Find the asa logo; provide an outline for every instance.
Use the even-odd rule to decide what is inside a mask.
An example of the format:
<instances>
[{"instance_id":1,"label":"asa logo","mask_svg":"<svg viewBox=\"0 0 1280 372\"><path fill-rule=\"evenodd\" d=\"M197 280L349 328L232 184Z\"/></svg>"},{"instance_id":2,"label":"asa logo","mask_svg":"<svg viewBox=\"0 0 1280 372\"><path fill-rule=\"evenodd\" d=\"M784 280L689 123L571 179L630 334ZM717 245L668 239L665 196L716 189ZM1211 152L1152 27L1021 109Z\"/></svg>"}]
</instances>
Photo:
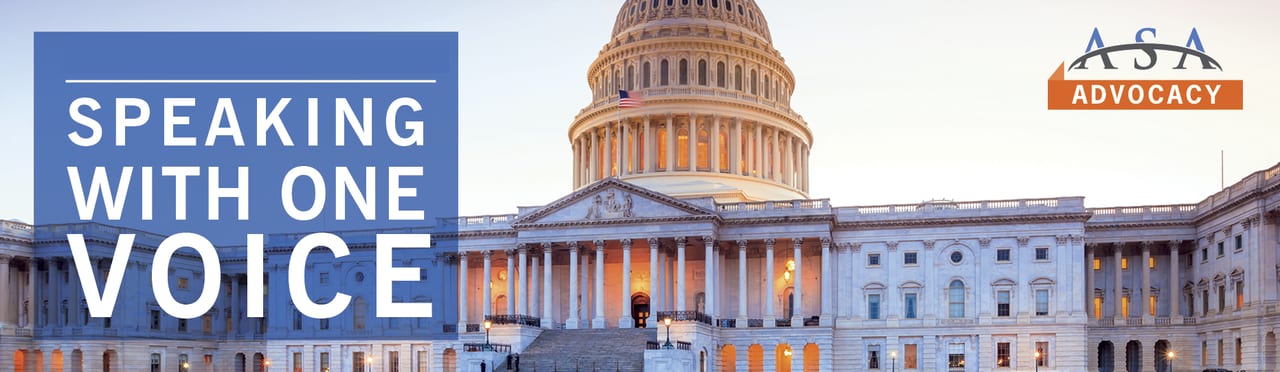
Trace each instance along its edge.
<instances>
[{"instance_id":1,"label":"asa logo","mask_svg":"<svg viewBox=\"0 0 1280 372\"><path fill-rule=\"evenodd\" d=\"M1061 63L1048 81L1048 110L1239 110L1243 108L1243 80L1203 79L1223 74L1223 67L1218 61L1205 52L1204 43L1197 29L1191 28L1184 45L1165 44L1152 41L1157 35L1156 28L1149 27L1136 30L1133 43L1106 45L1098 29L1094 28L1084 53L1068 64ZM1066 71L1096 76L1121 77L1126 79L1088 80L1065 80L1064 66ZM1187 77L1175 79L1134 79L1144 75Z\"/></svg>"}]
</instances>

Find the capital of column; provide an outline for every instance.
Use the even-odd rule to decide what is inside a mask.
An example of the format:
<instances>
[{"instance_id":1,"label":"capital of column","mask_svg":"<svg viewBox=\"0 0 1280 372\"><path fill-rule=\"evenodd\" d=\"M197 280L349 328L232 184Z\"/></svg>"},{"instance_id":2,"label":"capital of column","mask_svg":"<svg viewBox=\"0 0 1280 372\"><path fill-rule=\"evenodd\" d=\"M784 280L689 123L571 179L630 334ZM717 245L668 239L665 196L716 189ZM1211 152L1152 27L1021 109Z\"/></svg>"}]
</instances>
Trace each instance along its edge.
<instances>
[{"instance_id":1,"label":"capital of column","mask_svg":"<svg viewBox=\"0 0 1280 372\"><path fill-rule=\"evenodd\" d=\"M897 241L887 241L886 244L887 249L891 252L895 252L899 246L899 242Z\"/></svg>"},{"instance_id":2,"label":"capital of column","mask_svg":"<svg viewBox=\"0 0 1280 372\"><path fill-rule=\"evenodd\" d=\"M677 236L679 237L675 237L675 241L678 247L682 247L686 244L687 238L683 236Z\"/></svg>"},{"instance_id":3,"label":"capital of column","mask_svg":"<svg viewBox=\"0 0 1280 372\"><path fill-rule=\"evenodd\" d=\"M651 249L655 249L659 247L659 239L657 238L648 238L647 241L648 244Z\"/></svg>"},{"instance_id":4,"label":"capital of column","mask_svg":"<svg viewBox=\"0 0 1280 372\"><path fill-rule=\"evenodd\" d=\"M11 261L12 257L13 256L0 254L0 265L7 264Z\"/></svg>"},{"instance_id":5,"label":"capital of column","mask_svg":"<svg viewBox=\"0 0 1280 372\"><path fill-rule=\"evenodd\" d=\"M992 239L987 237L981 237L983 238L979 238L979 243L980 247L984 249L989 248Z\"/></svg>"},{"instance_id":6,"label":"capital of column","mask_svg":"<svg viewBox=\"0 0 1280 372\"><path fill-rule=\"evenodd\" d=\"M514 251L517 253L527 253L529 248L526 244L522 243L518 244L517 244L516 248Z\"/></svg>"},{"instance_id":7,"label":"capital of column","mask_svg":"<svg viewBox=\"0 0 1280 372\"><path fill-rule=\"evenodd\" d=\"M570 251L577 251L579 247L579 242L575 241L570 241L566 243Z\"/></svg>"},{"instance_id":8,"label":"capital of column","mask_svg":"<svg viewBox=\"0 0 1280 372\"><path fill-rule=\"evenodd\" d=\"M1019 236L1016 238L1019 249L1020 248L1026 248L1029 243L1030 236Z\"/></svg>"},{"instance_id":9,"label":"capital of column","mask_svg":"<svg viewBox=\"0 0 1280 372\"><path fill-rule=\"evenodd\" d=\"M1150 250L1155 244L1153 241L1144 241L1141 243L1141 247L1144 252L1149 252Z\"/></svg>"},{"instance_id":10,"label":"capital of column","mask_svg":"<svg viewBox=\"0 0 1280 372\"><path fill-rule=\"evenodd\" d=\"M603 240L593 240L593 242L592 242L594 250L600 250L604 248L605 246L605 241Z\"/></svg>"},{"instance_id":11,"label":"capital of column","mask_svg":"<svg viewBox=\"0 0 1280 372\"><path fill-rule=\"evenodd\" d=\"M803 243L805 238L801 237L795 237L791 239L793 246L794 247L800 247Z\"/></svg>"},{"instance_id":12,"label":"capital of column","mask_svg":"<svg viewBox=\"0 0 1280 372\"><path fill-rule=\"evenodd\" d=\"M821 245L822 249L829 249L832 241L830 237L823 237L820 239Z\"/></svg>"},{"instance_id":13,"label":"capital of column","mask_svg":"<svg viewBox=\"0 0 1280 372\"><path fill-rule=\"evenodd\" d=\"M1171 251L1176 252L1178 251L1183 243L1183 241L1181 240L1171 240L1168 244Z\"/></svg>"},{"instance_id":14,"label":"capital of column","mask_svg":"<svg viewBox=\"0 0 1280 372\"><path fill-rule=\"evenodd\" d=\"M715 237L713 236L703 236L702 238L704 242L710 245L714 245L716 241Z\"/></svg>"},{"instance_id":15,"label":"capital of column","mask_svg":"<svg viewBox=\"0 0 1280 372\"><path fill-rule=\"evenodd\" d=\"M632 248L633 240L629 238L625 238L620 240L620 243L624 251L628 251Z\"/></svg>"},{"instance_id":16,"label":"capital of column","mask_svg":"<svg viewBox=\"0 0 1280 372\"><path fill-rule=\"evenodd\" d=\"M493 252L492 250L486 250L481 253L486 260L491 259Z\"/></svg>"},{"instance_id":17,"label":"capital of column","mask_svg":"<svg viewBox=\"0 0 1280 372\"><path fill-rule=\"evenodd\" d=\"M773 250L774 245L776 240L772 238L768 238L764 240L766 247L767 250Z\"/></svg>"}]
</instances>

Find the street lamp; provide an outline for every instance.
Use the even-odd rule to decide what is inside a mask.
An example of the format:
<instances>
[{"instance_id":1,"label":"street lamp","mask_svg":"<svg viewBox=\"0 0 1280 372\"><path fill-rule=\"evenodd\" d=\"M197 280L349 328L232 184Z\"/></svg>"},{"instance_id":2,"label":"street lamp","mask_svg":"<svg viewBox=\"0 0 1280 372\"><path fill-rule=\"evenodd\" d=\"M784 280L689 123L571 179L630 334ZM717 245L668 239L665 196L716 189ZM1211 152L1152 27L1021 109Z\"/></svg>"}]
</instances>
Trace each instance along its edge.
<instances>
[{"instance_id":1,"label":"street lamp","mask_svg":"<svg viewBox=\"0 0 1280 372\"><path fill-rule=\"evenodd\" d=\"M667 333L667 338L665 343L663 346L664 349L669 349L674 348L670 340L670 332L672 320L669 316L663 320L666 327Z\"/></svg>"},{"instance_id":2,"label":"street lamp","mask_svg":"<svg viewBox=\"0 0 1280 372\"><path fill-rule=\"evenodd\" d=\"M896 363L897 351L895 350L891 350L889 354L891 358L891 371L897 372L896 371Z\"/></svg>"},{"instance_id":3,"label":"street lamp","mask_svg":"<svg viewBox=\"0 0 1280 372\"><path fill-rule=\"evenodd\" d=\"M1170 350L1165 354L1168 366L1170 371L1174 370L1173 366L1173 362L1176 357L1176 355L1174 351Z\"/></svg>"},{"instance_id":4,"label":"street lamp","mask_svg":"<svg viewBox=\"0 0 1280 372\"><path fill-rule=\"evenodd\" d=\"M490 331L492 327L492 321L486 319L483 324L485 329L486 334L486 338L485 349L487 350L491 348L490 339Z\"/></svg>"},{"instance_id":5,"label":"street lamp","mask_svg":"<svg viewBox=\"0 0 1280 372\"><path fill-rule=\"evenodd\" d=\"M1042 357L1041 350L1037 349L1034 354L1035 359L1034 360L1035 367L1035 371L1038 372L1038 368L1040 363L1041 355Z\"/></svg>"},{"instance_id":6,"label":"street lamp","mask_svg":"<svg viewBox=\"0 0 1280 372\"><path fill-rule=\"evenodd\" d=\"M366 356L365 360L366 366L367 367L371 367L372 365L372 357L370 356ZM369 368L365 368L367 369Z\"/></svg>"}]
</instances>

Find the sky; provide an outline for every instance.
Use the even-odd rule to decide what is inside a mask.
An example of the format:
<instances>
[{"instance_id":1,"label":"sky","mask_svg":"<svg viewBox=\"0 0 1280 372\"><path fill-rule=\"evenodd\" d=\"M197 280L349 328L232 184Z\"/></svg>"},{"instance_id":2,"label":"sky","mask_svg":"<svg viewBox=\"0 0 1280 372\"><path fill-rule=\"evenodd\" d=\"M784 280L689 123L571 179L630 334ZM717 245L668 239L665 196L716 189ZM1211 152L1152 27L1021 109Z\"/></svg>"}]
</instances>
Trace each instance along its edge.
<instances>
[{"instance_id":1,"label":"sky","mask_svg":"<svg viewBox=\"0 0 1280 372\"><path fill-rule=\"evenodd\" d=\"M806 119L815 137L811 157L811 198L829 198L835 206L905 204L931 199L985 200L1084 195L1088 207L1197 203L1217 191L1224 176L1227 185L1280 162L1280 90L1280 42L1279 3L1272 1L1201 2L1180 0L1163 2L911 1L854 2L842 0L800 1L758 0L772 31L775 45L797 77L792 107ZM236 0L211 2L6 0L0 3L0 124L1 175L0 217L32 221L33 35L37 31L457 31L460 39L460 210L463 215L515 213L517 206L540 206L571 192L571 150L566 133L574 115L591 100L585 71L608 39L621 1L569 0L487 2L418 0L322 1ZM1048 111L1045 107L1045 82L1058 64L1082 55L1095 26L1109 45L1131 42L1138 28L1155 27L1157 42L1182 45L1195 27L1207 52L1223 65L1222 79L1244 79L1244 111Z\"/></svg>"}]
</instances>

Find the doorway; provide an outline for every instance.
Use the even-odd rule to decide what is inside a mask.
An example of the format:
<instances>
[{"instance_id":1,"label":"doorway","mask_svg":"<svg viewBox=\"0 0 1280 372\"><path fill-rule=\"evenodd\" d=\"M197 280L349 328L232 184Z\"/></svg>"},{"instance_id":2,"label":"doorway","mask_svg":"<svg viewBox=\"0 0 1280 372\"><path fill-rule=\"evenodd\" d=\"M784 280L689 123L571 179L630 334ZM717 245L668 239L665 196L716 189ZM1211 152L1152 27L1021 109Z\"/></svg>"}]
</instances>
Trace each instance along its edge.
<instances>
[{"instance_id":1,"label":"doorway","mask_svg":"<svg viewBox=\"0 0 1280 372\"><path fill-rule=\"evenodd\" d=\"M650 314L650 299L645 293L637 293L631 297L631 316L634 322L635 328L646 328L647 324L646 321Z\"/></svg>"}]
</instances>

